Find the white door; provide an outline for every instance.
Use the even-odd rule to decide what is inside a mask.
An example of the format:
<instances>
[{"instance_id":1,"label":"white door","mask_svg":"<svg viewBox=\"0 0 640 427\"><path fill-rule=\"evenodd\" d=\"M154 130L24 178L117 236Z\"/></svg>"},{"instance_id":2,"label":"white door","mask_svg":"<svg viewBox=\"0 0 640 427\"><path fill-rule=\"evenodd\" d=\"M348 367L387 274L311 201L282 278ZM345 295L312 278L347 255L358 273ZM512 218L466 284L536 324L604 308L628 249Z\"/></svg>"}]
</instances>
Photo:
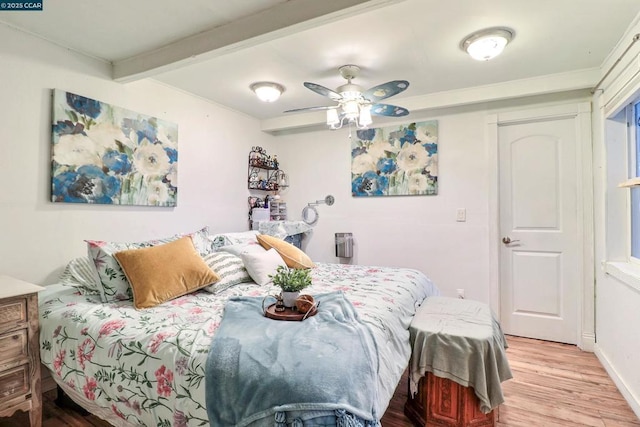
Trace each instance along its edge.
<instances>
[{"instance_id":1,"label":"white door","mask_svg":"<svg viewBox=\"0 0 640 427\"><path fill-rule=\"evenodd\" d=\"M500 279L500 320L505 333L520 336L576 344L578 336L578 313L581 260L578 231L577 125L576 117L561 117L499 125L498 132L500 243L499 269Z\"/></svg>"}]
</instances>

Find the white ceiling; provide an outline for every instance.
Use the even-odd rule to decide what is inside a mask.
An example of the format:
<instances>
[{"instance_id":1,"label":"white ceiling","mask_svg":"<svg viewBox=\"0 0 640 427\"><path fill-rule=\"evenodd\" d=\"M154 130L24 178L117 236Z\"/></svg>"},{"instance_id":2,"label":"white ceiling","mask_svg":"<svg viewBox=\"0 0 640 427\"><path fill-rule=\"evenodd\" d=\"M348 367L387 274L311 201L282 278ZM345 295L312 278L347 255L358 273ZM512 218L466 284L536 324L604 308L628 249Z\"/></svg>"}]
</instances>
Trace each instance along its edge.
<instances>
[{"instance_id":1,"label":"white ceiling","mask_svg":"<svg viewBox=\"0 0 640 427\"><path fill-rule=\"evenodd\" d=\"M567 90L593 86L601 75L598 69L640 11L640 1L636 0L223 0L65 0L44 2L42 12L2 12L0 22L113 64L115 80L125 83L149 77L259 119L272 128L294 126L295 121L308 125L323 118L318 113L282 114L284 110L310 106L331 105L331 101L303 87L303 82L310 81L333 89L344 82L336 70L343 64L357 64L363 69L361 75L355 82L366 88L391 80L404 79L411 82L407 91L385 101L415 110L421 108L424 97L443 92L549 75L569 77L557 81L575 81L574 87L558 85L557 89ZM515 30L515 38L502 55L489 62L475 62L459 48L460 41L472 32L491 26L507 26ZM251 83L263 80L278 82L287 88L280 100L272 104L260 103L249 89Z\"/></svg>"}]
</instances>

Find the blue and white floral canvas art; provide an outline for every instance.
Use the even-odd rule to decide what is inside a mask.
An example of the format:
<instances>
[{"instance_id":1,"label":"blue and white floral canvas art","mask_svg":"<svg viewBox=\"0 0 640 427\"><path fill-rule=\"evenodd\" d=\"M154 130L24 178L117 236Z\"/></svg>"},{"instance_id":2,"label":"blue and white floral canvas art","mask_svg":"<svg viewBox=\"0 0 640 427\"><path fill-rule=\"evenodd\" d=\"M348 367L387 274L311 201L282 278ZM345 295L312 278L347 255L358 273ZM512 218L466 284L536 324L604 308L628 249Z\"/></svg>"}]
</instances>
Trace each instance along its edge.
<instances>
[{"instance_id":1,"label":"blue and white floral canvas art","mask_svg":"<svg viewBox=\"0 0 640 427\"><path fill-rule=\"evenodd\" d=\"M438 191L438 121L425 121L389 127L358 130L357 137L352 139L351 150L352 161L351 166L351 177L352 195L356 197L406 195L436 195Z\"/></svg>"},{"instance_id":2,"label":"blue and white floral canvas art","mask_svg":"<svg viewBox=\"0 0 640 427\"><path fill-rule=\"evenodd\" d=\"M56 89L53 98L52 177L52 202L158 206L177 206L178 125L157 118L138 113L82 96Z\"/></svg>"}]
</instances>

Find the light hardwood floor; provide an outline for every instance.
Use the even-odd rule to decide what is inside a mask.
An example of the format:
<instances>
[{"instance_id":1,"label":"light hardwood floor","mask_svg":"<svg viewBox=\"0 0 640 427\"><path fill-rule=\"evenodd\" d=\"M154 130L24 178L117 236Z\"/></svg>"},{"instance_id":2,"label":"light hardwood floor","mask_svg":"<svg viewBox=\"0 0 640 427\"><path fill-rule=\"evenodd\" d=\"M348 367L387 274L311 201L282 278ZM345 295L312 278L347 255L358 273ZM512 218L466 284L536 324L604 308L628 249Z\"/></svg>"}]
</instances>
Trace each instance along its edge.
<instances>
[{"instance_id":1,"label":"light hardwood floor","mask_svg":"<svg viewBox=\"0 0 640 427\"><path fill-rule=\"evenodd\" d=\"M593 353L582 352L574 346L509 336L507 353L514 378L504 383L503 388L506 401L500 408L497 427L575 427L579 426L612 427L640 426L640 421L626 403ZM44 427L108 427L107 423L93 416L83 416L70 410L57 408L54 402L55 390L44 395ZM402 412L407 393L406 375L402 380L382 421L383 427L412 427ZM28 418L21 412L12 417L0 419L0 427L20 427L29 425Z\"/></svg>"},{"instance_id":2,"label":"light hardwood floor","mask_svg":"<svg viewBox=\"0 0 640 427\"><path fill-rule=\"evenodd\" d=\"M505 403L500 406L497 427L575 427L579 426L612 427L640 426L640 421L623 398L594 354L579 350L576 346L509 336L507 340L509 344L507 355L514 378L503 383ZM412 425L403 414L403 405L407 395L406 379L403 378L382 421L383 427L411 427Z\"/></svg>"}]
</instances>

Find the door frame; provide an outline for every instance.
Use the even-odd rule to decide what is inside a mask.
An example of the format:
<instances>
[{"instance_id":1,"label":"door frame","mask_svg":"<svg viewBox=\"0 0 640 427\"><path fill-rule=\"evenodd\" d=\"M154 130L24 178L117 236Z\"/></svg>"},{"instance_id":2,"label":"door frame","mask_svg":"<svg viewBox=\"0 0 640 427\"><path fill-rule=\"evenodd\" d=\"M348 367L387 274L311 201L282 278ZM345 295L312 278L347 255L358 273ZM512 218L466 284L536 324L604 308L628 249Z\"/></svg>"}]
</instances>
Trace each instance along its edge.
<instances>
[{"instance_id":1,"label":"door frame","mask_svg":"<svg viewBox=\"0 0 640 427\"><path fill-rule=\"evenodd\" d=\"M593 351L595 343L595 281L593 199L593 155L591 117L591 103L586 101L551 105L524 110L494 113L487 116L486 125L487 154L489 175L489 195L488 199L489 225L489 253L490 305L496 315L500 317L500 296L501 292L500 273L500 235L498 130L501 125L505 125L540 121L545 119L574 118L576 125L576 137L577 201L578 211L576 215L578 230L578 252L580 256L578 272L580 280L578 288L577 326L578 347L586 351Z\"/></svg>"}]
</instances>

